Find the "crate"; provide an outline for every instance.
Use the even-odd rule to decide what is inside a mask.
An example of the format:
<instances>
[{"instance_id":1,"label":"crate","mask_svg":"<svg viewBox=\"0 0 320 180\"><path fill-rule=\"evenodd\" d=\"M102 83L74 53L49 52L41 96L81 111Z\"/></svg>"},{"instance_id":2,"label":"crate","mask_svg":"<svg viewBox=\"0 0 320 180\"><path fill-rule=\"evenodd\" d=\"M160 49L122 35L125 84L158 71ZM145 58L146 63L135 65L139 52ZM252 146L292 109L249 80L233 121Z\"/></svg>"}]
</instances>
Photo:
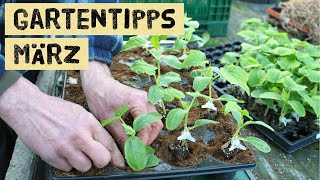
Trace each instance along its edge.
<instances>
[{"instance_id":1,"label":"crate","mask_svg":"<svg viewBox=\"0 0 320 180\"><path fill-rule=\"evenodd\" d=\"M208 31L211 36L226 36L228 32L228 23L230 16L230 12L232 0L122 0L123 3L184 3L185 12L187 13L188 17L192 17L195 20L199 21L200 26L196 33L201 34L204 32Z\"/></svg>"}]
</instances>

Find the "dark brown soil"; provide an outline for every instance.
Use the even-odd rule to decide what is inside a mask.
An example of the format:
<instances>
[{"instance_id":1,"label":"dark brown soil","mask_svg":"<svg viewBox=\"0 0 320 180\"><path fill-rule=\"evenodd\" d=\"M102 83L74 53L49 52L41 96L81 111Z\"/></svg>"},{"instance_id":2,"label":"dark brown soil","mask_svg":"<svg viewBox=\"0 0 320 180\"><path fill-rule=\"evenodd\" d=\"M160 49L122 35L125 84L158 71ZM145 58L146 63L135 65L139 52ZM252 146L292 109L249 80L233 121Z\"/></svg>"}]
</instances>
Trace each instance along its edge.
<instances>
[{"instance_id":1,"label":"dark brown soil","mask_svg":"<svg viewBox=\"0 0 320 180\"><path fill-rule=\"evenodd\" d=\"M235 155L231 157L226 157L221 148L221 146L231 139L232 136L236 129L236 127L230 116L231 115L224 116L221 106L222 106L221 102L215 102L215 104L218 109L215 120L220 122L219 124L209 125L208 128L215 133L216 137L205 144L203 138L201 137L195 142L188 142L188 147L190 154L188 159L177 161L170 150L170 145L177 145L178 143L177 138L180 134L182 128L182 124L176 131L162 131L158 137L151 146L156 150L156 155L164 162L174 166L174 169L190 166L195 166L204 160L210 157L223 161L228 164L245 164L254 163L253 152L250 148L245 151L240 151ZM119 81L130 86L129 81L135 81L136 77L147 78L146 74L139 76L135 73L131 72L129 66L124 63L128 62L132 62L134 57L137 59L143 59L147 62L152 63L153 61L152 57L143 55L139 56L142 52L142 49L136 49L130 51L121 53L114 58L114 63L111 67L112 75ZM65 99L79 104L87 108L84 95L81 86L81 80L78 85L67 85ZM162 73L173 72L180 73L182 80L186 80L186 83L180 84L174 84L171 86L185 92L192 91L192 87L188 84L192 84L192 80L189 76L189 72L180 72L164 65L161 68ZM205 116L209 112L199 107L192 108L189 114L189 123L190 125L194 124L194 121ZM94 168L88 172L84 174L74 171L70 173L64 173L60 171L57 171L58 175L66 176L75 175L106 175L106 170L101 170ZM73 77L80 79L78 72L70 71L67 75ZM173 101L171 105L181 107L178 101ZM145 85L142 89L147 91L150 87L150 83ZM205 103L205 99L199 99L199 103ZM204 91L208 95L208 89ZM215 90L212 94L216 95ZM120 60L123 63L119 63Z\"/></svg>"}]
</instances>

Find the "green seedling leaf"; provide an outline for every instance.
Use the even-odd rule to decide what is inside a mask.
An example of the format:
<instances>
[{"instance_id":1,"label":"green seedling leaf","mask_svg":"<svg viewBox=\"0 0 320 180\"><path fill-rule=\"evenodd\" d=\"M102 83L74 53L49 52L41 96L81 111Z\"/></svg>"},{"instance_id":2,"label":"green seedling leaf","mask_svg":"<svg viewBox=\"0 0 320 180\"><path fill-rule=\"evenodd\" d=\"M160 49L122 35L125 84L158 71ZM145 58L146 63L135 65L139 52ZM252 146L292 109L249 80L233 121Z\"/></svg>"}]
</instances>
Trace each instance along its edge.
<instances>
[{"instance_id":1,"label":"green seedling leaf","mask_svg":"<svg viewBox=\"0 0 320 180\"><path fill-rule=\"evenodd\" d=\"M192 102L189 102L181 101L181 106L182 104L183 109L188 109L191 103ZM201 104L198 102L194 102L192 105L192 107L197 107Z\"/></svg>"},{"instance_id":2,"label":"green seedling leaf","mask_svg":"<svg viewBox=\"0 0 320 180\"><path fill-rule=\"evenodd\" d=\"M199 97L205 98L207 101L211 99L211 97L206 95L204 95L199 92L186 92L186 94L192 97L198 98Z\"/></svg>"},{"instance_id":3,"label":"green seedling leaf","mask_svg":"<svg viewBox=\"0 0 320 180\"><path fill-rule=\"evenodd\" d=\"M148 159L146 164L146 168L148 168L157 166L160 162L161 161L157 158L158 157L152 154L148 154Z\"/></svg>"},{"instance_id":4,"label":"green seedling leaf","mask_svg":"<svg viewBox=\"0 0 320 180\"><path fill-rule=\"evenodd\" d=\"M265 127L272 131L274 131L274 129L272 127L265 123L261 121L248 121L244 123L242 127L244 127L250 125L260 125Z\"/></svg>"},{"instance_id":5,"label":"green seedling leaf","mask_svg":"<svg viewBox=\"0 0 320 180\"><path fill-rule=\"evenodd\" d=\"M298 72L303 75L307 77L310 81L316 83L320 83L320 71L318 70L314 70L306 68L308 67L303 67L301 68L300 68Z\"/></svg>"},{"instance_id":6,"label":"green seedling leaf","mask_svg":"<svg viewBox=\"0 0 320 180\"><path fill-rule=\"evenodd\" d=\"M291 100L293 101L288 101L288 103L293 109L300 117L304 117L306 114L306 112L304 106L299 102L295 100Z\"/></svg>"},{"instance_id":7,"label":"green seedling leaf","mask_svg":"<svg viewBox=\"0 0 320 180\"><path fill-rule=\"evenodd\" d=\"M225 54L221 60L220 58L220 62L226 64L233 64L237 62L237 57L241 56L237 53L235 52L229 52L225 53Z\"/></svg>"},{"instance_id":8,"label":"green seedling leaf","mask_svg":"<svg viewBox=\"0 0 320 180\"><path fill-rule=\"evenodd\" d=\"M259 67L260 65L258 61L256 61L258 60L250 56L242 56L239 61L240 61L240 63L241 67L246 69L250 68Z\"/></svg>"},{"instance_id":9,"label":"green seedling leaf","mask_svg":"<svg viewBox=\"0 0 320 180\"><path fill-rule=\"evenodd\" d=\"M138 74L142 74L155 75L157 69L158 68L154 66L149 64L142 60L138 60L136 61L132 64L131 69L132 71Z\"/></svg>"},{"instance_id":10,"label":"green seedling leaf","mask_svg":"<svg viewBox=\"0 0 320 180\"><path fill-rule=\"evenodd\" d=\"M258 34L255 32L251 30L244 30L239 32L236 34L243 38L247 41L251 42L255 42L256 39Z\"/></svg>"},{"instance_id":11,"label":"green seedling leaf","mask_svg":"<svg viewBox=\"0 0 320 180\"><path fill-rule=\"evenodd\" d=\"M161 87L157 85L152 85L154 86L151 86L148 92L148 101L152 104L154 104L160 101L164 95L164 89Z\"/></svg>"},{"instance_id":12,"label":"green seedling leaf","mask_svg":"<svg viewBox=\"0 0 320 180\"><path fill-rule=\"evenodd\" d=\"M159 60L161 57L164 50L164 48L162 47L158 48L160 49L156 49L154 48L150 50L149 51L153 57L157 60Z\"/></svg>"},{"instance_id":13,"label":"green seedling leaf","mask_svg":"<svg viewBox=\"0 0 320 180\"><path fill-rule=\"evenodd\" d=\"M207 77L212 77L214 72L214 67L210 66L211 67L205 68L203 70L203 75Z\"/></svg>"},{"instance_id":14,"label":"green seedling leaf","mask_svg":"<svg viewBox=\"0 0 320 180\"><path fill-rule=\"evenodd\" d=\"M152 38L150 40L151 43L154 48L158 49L162 46L160 46L160 41L162 40L166 40L167 38L167 36L159 35L161 36L156 35L154 36L152 36Z\"/></svg>"},{"instance_id":15,"label":"green seedling leaf","mask_svg":"<svg viewBox=\"0 0 320 180\"><path fill-rule=\"evenodd\" d=\"M175 97L171 94L169 94L165 91L164 90L164 95L161 99L166 102L172 102L173 101Z\"/></svg>"},{"instance_id":16,"label":"green seedling leaf","mask_svg":"<svg viewBox=\"0 0 320 180\"><path fill-rule=\"evenodd\" d=\"M146 148L146 153L149 154L155 154L155 150L151 147L149 146L144 147Z\"/></svg>"},{"instance_id":17,"label":"green seedling leaf","mask_svg":"<svg viewBox=\"0 0 320 180\"><path fill-rule=\"evenodd\" d=\"M126 44L124 44L121 51L123 51L121 52L125 51L135 48L144 46L147 42L148 41L144 38L136 36L135 36L133 37L132 37L128 40Z\"/></svg>"},{"instance_id":18,"label":"green seedling leaf","mask_svg":"<svg viewBox=\"0 0 320 180\"><path fill-rule=\"evenodd\" d=\"M202 70L198 69L194 69L196 70L191 71L190 75L193 79L194 78L198 76L202 76Z\"/></svg>"},{"instance_id":19,"label":"green seedling leaf","mask_svg":"<svg viewBox=\"0 0 320 180\"><path fill-rule=\"evenodd\" d=\"M207 59L206 61L206 56L203 52L196 50L190 50L190 53L189 54L182 64L182 67L185 68L191 67L194 66L201 66L208 63Z\"/></svg>"},{"instance_id":20,"label":"green seedling leaf","mask_svg":"<svg viewBox=\"0 0 320 180\"><path fill-rule=\"evenodd\" d=\"M258 68L251 70L249 73L248 85L252 87L262 86L266 79L266 72L263 70L259 68Z\"/></svg>"},{"instance_id":21,"label":"green seedling leaf","mask_svg":"<svg viewBox=\"0 0 320 180\"><path fill-rule=\"evenodd\" d=\"M179 108L171 110L169 113L168 113L166 121L166 125L167 129L172 131L176 129L180 124L187 113L188 111L185 110L180 108Z\"/></svg>"},{"instance_id":22,"label":"green seedling leaf","mask_svg":"<svg viewBox=\"0 0 320 180\"><path fill-rule=\"evenodd\" d=\"M148 113L140 115L134 120L133 125L133 129L137 132L138 132L142 129L151 124L162 119L162 115L159 113L155 112L152 112Z\"/></svg>"},{"instance_id":23,"label":"green seedling leaf","mask_svg":"<svg viewBox=\"0 0 320 180\"><path fill-rule=\"evenodd\" d=\"M229 65L226 67L224 67L220 69L220 71L222 78L227 80L228 81L232 84L238 85L246 91L249 96L250 94L250 90L247 84L249 76L249 75L246 71L239 67L234 65Z\"/></svg>"},{"instance_id":24,"label":"green seedling leaf","mask_svg":"<svg viewBox=\"0 0 320 180\"><path fill-rule=\"evenodd\" d=\"M305 47L304 52L308 53L309 55L313 57L318 58L320 57L320 46L315 46L311 44L307 44L309 45Z\"/></svg>"},{"instance_id":25,"label":"green seedling leaf","mask_svg":"<svg viewBox=\"0 0 320 180\"><path fill-rule=\"evenodd\" d=\"M309 97L307 94L306 96L305 94L304 99L313 109L318 118L320 117L320 96L315 96Z\"/></svg>"},{"instance_id":26,"label":"green seedling leaf","mask_svg":"<svg viewBox=\"0 0 320 180\"><path fill-rule=\"evenodd\" d=\"M188 128L190 130L192 130L201 126L204 126L210 124L218 124L219 122L213 120L205 119L200 119L196 120L194 125L193 126Z\"/></svg>"},{"instance_id":27,"label":"green seedling leaf","mask_svg":"<svg viewBox=\"0 0 320 180\"><path fill-rule=\"evenodd\" d=\"M159 81L162 87L163 86L167 86L171 83L176 82L180 82L181 80L181 78L179 74L174 72L169 72L164 75L160 76Z\"/></svg>"},{"instance_id":28,"label":"green seedling leaf","mask_svg":"<svg viewBox=\"0 0 320 180\"><path fill-rule=\"evenodd\" d=\"M290 55L295 54L295 50L283 47L279 47L275 48L272 52L274 54L280 56L286 56Z\"/></svg>"},{"instance_id":29,"label":"green seedling leaf","mask_svg":"<svg viewBox=\"0 0 320 180\"><path fill-rule=\"evenodd\" d=\"M160 57L160 61L164 62L169 66L171 67L179 70L182 69L182 64L176 56L170 55L163 55Z\"/></svg>"},{"instance_id":30,"label":"green seedling leaf","mask_svg":"<svg viewBox=\"0 0 320 180\"><path fill-rule=\"evenodd\" d=\"M269 153L271 150L270 146L264 141L258 138L251 136L245 138L241 138L241 140L252 145L257 149L262 152L267 153Z\"/></svg>"},{"instance_id":31,"label":"green seedling leaf","mask_svg":"<svg viewBox=\"0 0 320 180\"><path fill-rule=\"evenodd\" d=\"M240 112L241 111L231 111L232 116L233 116L237 123L237 126L240 127L243 123L243 117Z\"/></svg>"},{"instance_id":32,"label":"green seedling leaf","mask_svg":"<svg viewBox=\"0 0 320 180\"><path fill-rule=\"evenodd\" d=\"M178 38L176 40L173 48L177 50L179 50L185 47L186 47L186 46L188 43L189 42Z\"/></svg>"},{"instance_id":33,"label":"green seedling leaf","mask_svg":"<svg viewBox=\"0 0 320 180\"><path fill-rule=\"evenodd\" d=\"M273 92L263 92L265 93L261 93L259 96L259 98L264 99L271 99L281 101L283 100L281 95Z\"/></svg>"},{"instance_id":34,"label":"green seedling leaf","mask_svg":"<svg viewBox=\"0 0 320 180\"><path fill-rule=\"evenodd\" d=\"M232 101L228 101L222 108L224 112L224 115L226 115L230 112L234 111L238 111L242 109L237 103L237 102Z\"/></svg>"},{"instance_id":35,"label":"green seedling leaf","mask_svg":"<svg viewBox=\"0 0 320 180\"><path fill-rule=\"evenodd\" d=\"M283 58L279 58L281 59L277 61L277 62L281 69L286 70L298 68L301 64L301 63L294 58L290 57L281 57Z\"/></svg>"},{"instance_id":36,"label":"green seedling leaf","mask_svg":"<svg viewBox=\"0 0 320 180\"><path fill-rule=\"evenodd\" d=\"M199 28L200 25L198 21L189 21L184 24L190 27L195 29L198 28Z\"/></svg>"},{"instance_id":37,"label":"green seedling leaf","mask_svg":"<svg viewBox=\"0 0 320 180\"><path fill-rule=\"evenodd\" d=\"M142 141L138 137L134 136L132 136L128 138L125 143L125 157L127 162L131 168L135 171L139 171L143 170L146 166L147 162L147 155L145 146Z\"/></svg>"},{"instance_id":38,"label":"green seedling leaf","mask_svg":"<svg viewBox=\"0 0 320 180\"><path fill-rule=\"evenodd\" d=\"M127 134L131 136L135 136L136 132L131 126L124 124L121 125L123 126L126 133Z\"/></svg>"},{"instance_id":39,"label":"green seedling leaf","mask_svg":"<svg viewBox=\"0 0 320 180\"><path fill-rule=\"evenodd\" d=\"M114 114L115 117L121 117L128 111L129 107L130 106L126 105L116 110Z\"/></svg>"},{"instance_id":40,"label":"green seedling leaf","mask_svg":"<svg viewBox=\"0 0 320 180\"><path fill-rule=\"evenodd\" d=\"M223 95L218 98L218 100L223 101L233 101L239 103L244 103L244 101L236 99L234 96L226 94Z\"/></svg>"},{"instance_id":41,"label":"green seedling leaf","mask_svg":"<svg viewBox=\"0 0 320 180\"><path fill-rule=\"evenodd\" d=\"M281 71L277 69L273 68L271 69L269 69L267 73L267 79L269 82L276 83L283 83L285 78L288 77L292 76L292 74L288 71Z\"/></svg>"},{"instance_id":42,"label":"green seedling leaf","mask_svg":"<svg viewBox=\"0 0 320 180\"><path fill-rule=\"evenodd\" d=\"M283 85L288 89L294 91L299 91L304 90L308 87L301 85L297 84L292 78L288 77L287 76L284 80Z\"/></svg>"},{"instance_id":43,"label":"green seedling leaf","mask_svg":"<svg viewBox=\"0 0 320 180\"><path fill-rule=\"evenodd\" d=\"M101 124L103 127L107 125L114 126L114 121L118 118L114 117L112 118L110 118L106 120L101 121Z\"/></svg>"},{"instance_id":44,"label":"green seedling leaf","mask_svg":"<svg viewBox=\"0 0 320 180\"><path fill-rule=\"evenodd\" d=\"M193 82L193 87L195 91L200 92L204 90L208 85L211 81L211 77L202 77L199 76L195 77L195 78Z\"/></svg>"},{"instance_id":45,"label":"green seedling leaf","mask_svg":"<svg viewBox=\"0 0 320 180\"><path fill-rule=\"evenodd\" d=\"M266 92L268 92L268 90L262 89L258 89L253 91L252 90L251 97L258 98L260 98L260 95Z\"/></svg>"},{"instance_id":46,"label":"green seedling leaf","mask_svg":"<svg viewBox=\"0 0 320 180\"><path fill-rule=\"evenodd\" d=\"M254 46L250 44L246 43L242 43L241 45L242 49L243 54L244 53L256 51L260 50L262 48L259 46Z\"/></svg>"},{"instance_id":47,"label":"green seedling leaf","mask_svg":"<svg viewBox=\"0 0 320 180\"><path fill-rule=\"evenodd\" d=\"M181 91L171 87L170 87L166 89L165 88L165 93L169 94L173 96L178 99L180 99L185 98L185 94Z\"/></svg>"}]
</instances>

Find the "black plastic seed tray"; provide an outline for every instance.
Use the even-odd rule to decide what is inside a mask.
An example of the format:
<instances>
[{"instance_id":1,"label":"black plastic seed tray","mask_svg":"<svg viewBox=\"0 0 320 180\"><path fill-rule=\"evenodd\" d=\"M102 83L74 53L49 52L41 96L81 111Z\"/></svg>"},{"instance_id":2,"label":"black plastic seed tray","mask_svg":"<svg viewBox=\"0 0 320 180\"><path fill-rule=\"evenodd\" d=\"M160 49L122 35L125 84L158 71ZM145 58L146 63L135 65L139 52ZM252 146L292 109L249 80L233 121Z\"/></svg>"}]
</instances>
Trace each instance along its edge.
<instances>
[{"instance_id":1,"label":"black plastic seed tray","mask_svg":"<svg viewBox=\"0 0 320 180\"><path fill-rule=\"evenodd\" d=\"M224 55L225 53L230 52L240 52L241 50L241 41L234 41L234 42L223 44L222 44L215 46L203 48L200 48L199 50L205 53L208 60L210 60L211 65L219 67L221 67L220 60Z\"/></svg>"},{"instance_id":2,"label":"black plastic seed tray","mask_svg":"<svg viewBox=\"0 0 320 180\"><path fill-rule=\"evenodd\" d=\"M276 144L281 147L284 151L288 153L292 153L296 151L314 143L318 141L316 137L319 132L315 130L313 130L310 134L306 135L305 135L301 138L299 135L300 131L291 132L293 131L287 131L286 129L280 130L275 130L275 132L273 132L266 128L262 126L254 125L257 130L259 131L271 140ZM223 88L223 85L228 85L220 82L215 83L217 84L212 84L213 88L215 88L217 91L219 95L226 94L225 92L225 88ZM251 116L252 116L254 120L258 121L259 119L251 113L249 112Z\"/></svg>"}]
</instances>

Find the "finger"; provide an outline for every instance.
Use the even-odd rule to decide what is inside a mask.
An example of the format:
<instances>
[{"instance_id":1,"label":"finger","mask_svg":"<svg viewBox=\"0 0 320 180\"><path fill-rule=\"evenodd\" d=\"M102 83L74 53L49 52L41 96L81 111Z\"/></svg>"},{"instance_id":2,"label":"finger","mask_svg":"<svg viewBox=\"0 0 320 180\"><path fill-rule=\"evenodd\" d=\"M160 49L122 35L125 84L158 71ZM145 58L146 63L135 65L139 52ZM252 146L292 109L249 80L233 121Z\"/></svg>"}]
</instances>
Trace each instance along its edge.
<instances>
[{"instance_id":1,"label":"finger","mask_svg":"<svg viewBox=\"0 0 320 180\"><path fill-rule=\"evenodd\" d=\"M70 165L66 159L59 157L55 157L57 158L52 158L52 160L46 159L42 159L50 165L54 167L63 171L68 172L72 170L72 166Z\"/></svg>"},{"instance_id":2,"label":"finger","mask_svg":"<svg viewBox=\"0 0 320 180\"><path fill-rule=\"evenodd\" d=\"M116 144L111 136L105 129L100 126L97 126L96 130L94 132L94 139L100 143L110 152L111 156L111 160L112 164L120 168L125 168L125 161L121 153Z\"/></svg>"},{"instance_id":3,"label":"finger","mask_svg":"<svg viewBox=\"0 0 320 180\"><path fill-rule=\"evenodd\" d=\"M125 142L128 138L128 135L126 134L124 129L120 121L118 119L114 122L114 126L113 127L111 126L106 126L106 130L107 129L109 133L111 133L115 141L119 146L122 152L124 152L124 146Z\"/></svg>"},{"instance_id":4,"label":"finger","mask_svg":"<svg viewBox=\"0 0 320 180\"><path fill-rule=\"evenodd\" d=\"M152 130L150 125L148 125L148 126L144 128L140 131L137 133L137 135L142 141L145 145L148 145L149 139L149 138L151 131Z\"/></svg>"},{"instance_id":5,"label":"finger","mask_svg":"<svg viewBox=\"0 0 320 180\"><path fill-rule=\"evenodd\" d=\"M73 149L69 148L71 149L66 149L64 158L65 157L66 158L70 165L79 171L84 172L86 172L90 170L92 166L92 163L90 159L81 151L76 149Z\"/></svg>"},{"instance_id":6,"label":"finger","mask_svg":"<svg viewBox=\"0 0 320 180\"><path fill-rule=\"evenodd\" d=\"M158 121L151 124L151 130L147 144L148 145L152 144L152 142L156 139L163 127L163 125L162 121Z\"/></svg>"},{"instance_id":7,"label":"finger","mask_svg":"<svg viewBox=\"0 0 320 180\"><path fill-rule=\"evenodd\" d=\"M130 110L130 112L134 119L135 119L140 115L147 113L148 113L147 104L148 104L147 100L143 99L138 99L132 103L133 105Z\"/></svg>"},{"instance_id":8,"label":"finger","mask_svg":"<svg viewBox=\"0 0 320 180\"><path fill-rule=\"evenodd\" d=\"M81 149L81 151L89 157L93 162L96 168L102 168L108 165L111 160L111 155L109 151L100 143L92 139L90 144L88 144Z\"/></svg>"}]
</instances>

